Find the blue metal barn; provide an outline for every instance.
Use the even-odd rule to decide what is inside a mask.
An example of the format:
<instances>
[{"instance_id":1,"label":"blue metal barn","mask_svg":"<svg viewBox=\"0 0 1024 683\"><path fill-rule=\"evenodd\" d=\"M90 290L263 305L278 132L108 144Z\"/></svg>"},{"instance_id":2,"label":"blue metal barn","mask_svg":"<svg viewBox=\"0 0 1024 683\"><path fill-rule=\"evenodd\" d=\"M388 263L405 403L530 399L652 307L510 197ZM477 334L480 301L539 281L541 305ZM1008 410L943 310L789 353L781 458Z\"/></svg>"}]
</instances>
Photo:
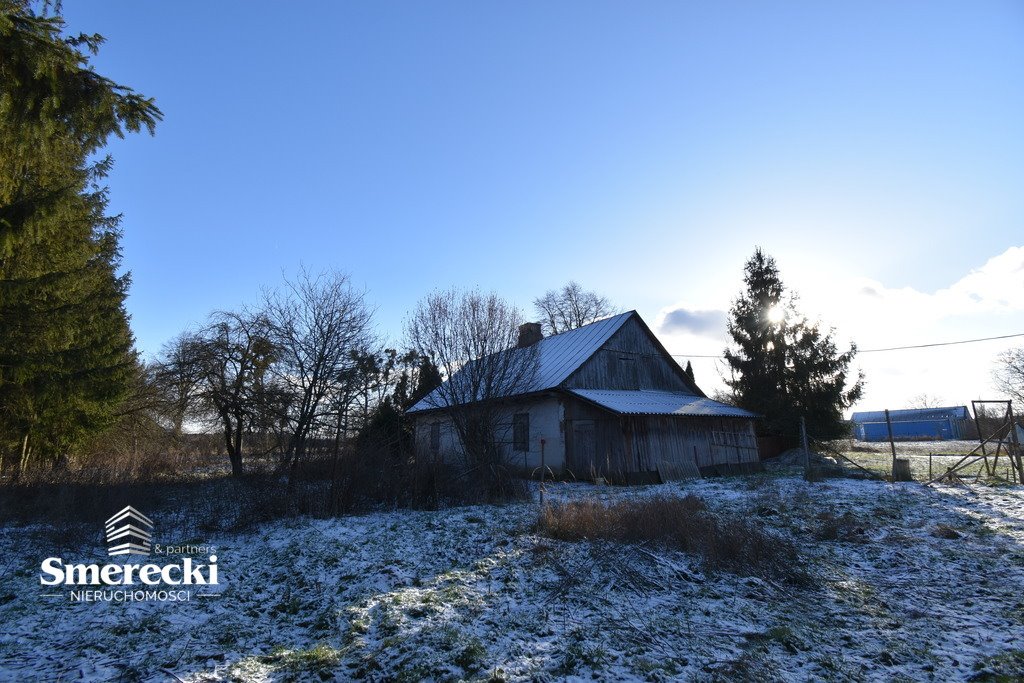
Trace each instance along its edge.
<instances>
[{"instance_id":1,"label":"blue metal barn","mask_svg":"<svg viewBox=\"0 0 1024 683\"><path fill-rule=\"evenodd\" d=\"M970 414L966 406L894 410L889 411L894 440L954 440L967 438L967 426L970 419ZM866 441L888 441L888 432L884 411L853 412L854 433L857 440Z\"/></svg>"}]
</instances>

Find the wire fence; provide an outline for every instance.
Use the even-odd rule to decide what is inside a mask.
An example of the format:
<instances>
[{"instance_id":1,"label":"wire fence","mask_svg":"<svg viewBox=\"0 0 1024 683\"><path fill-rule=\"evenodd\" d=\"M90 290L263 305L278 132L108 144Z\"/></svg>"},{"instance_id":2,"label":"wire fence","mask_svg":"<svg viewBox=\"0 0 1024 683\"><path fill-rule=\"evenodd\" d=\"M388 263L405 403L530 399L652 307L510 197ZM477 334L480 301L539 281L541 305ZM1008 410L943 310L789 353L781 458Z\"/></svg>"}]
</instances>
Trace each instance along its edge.
<instances>
[{"instance_id":1,"label":"wire fence","mask_svg":"<svg viewBox=\"0 0 1024 683\"><path fill-rule=\"evenodd\" d=\"M1009 454L1003 450L997 454L990 448L983 454L979 449L979 442L966 440L895 442L863 442L851 440L821 441L810 438L810 447L813 452L832 458L849 470L862 472L864 475L893 480L893 462L897 464L897 478L925 483L942 480L954 483L972 483L984 480L999 480L1013 482L1019 479Z\"/></svg>"}]
</instances>

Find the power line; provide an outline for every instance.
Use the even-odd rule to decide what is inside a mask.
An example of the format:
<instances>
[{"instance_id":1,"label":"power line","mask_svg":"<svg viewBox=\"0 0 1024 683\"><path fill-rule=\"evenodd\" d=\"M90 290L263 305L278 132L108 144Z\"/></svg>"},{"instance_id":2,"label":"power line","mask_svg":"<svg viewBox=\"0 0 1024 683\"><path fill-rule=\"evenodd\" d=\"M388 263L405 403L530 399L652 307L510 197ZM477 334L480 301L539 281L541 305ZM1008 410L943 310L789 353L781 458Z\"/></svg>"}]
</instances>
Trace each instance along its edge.
<instances>
[{"instance_id":1,"label":"power line","mask_svg":"<svg viewBox=\"0 0 1024 683\"><path fill-rule=\"evenodd\" d=\"M940 342L912 345L870 349L858 349L856 353L870 353L929 348L936 347L957 345L1013 338L1020 337L1024 337L1024 333L1013 334L946 342ZM704 355L670 354L676 358L699 358L724 359L723 355Z\"/></svg>"},{"instance_id":2,"label":"power line","mask_svg":"<svg viewBox=\"0 0 1024 683\"><path fill-rule=\"evenodd\" d=\"M915 345L863 350L858 349L858 353L866 353L890 351L914 349L964 344L1020 337L1024 337L1024 333L1013 334L989 337L946 342L931 343Z\"/></svg>"}]
</instances>

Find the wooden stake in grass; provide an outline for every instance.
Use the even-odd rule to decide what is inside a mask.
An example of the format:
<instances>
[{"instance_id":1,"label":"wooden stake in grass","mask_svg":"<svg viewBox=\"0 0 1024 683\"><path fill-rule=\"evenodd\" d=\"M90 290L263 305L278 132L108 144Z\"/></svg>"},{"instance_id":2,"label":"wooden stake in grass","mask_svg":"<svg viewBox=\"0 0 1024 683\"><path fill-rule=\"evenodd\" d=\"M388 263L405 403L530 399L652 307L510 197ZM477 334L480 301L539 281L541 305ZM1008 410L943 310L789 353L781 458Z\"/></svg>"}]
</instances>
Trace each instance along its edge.
<instances>
[{"instance_id":1,"label":"wooden stake in grass","mask_svg":"<svg viewBox=\"0 0 1024 683\"><path fill-rule=\"evenodd\" d=\"M895 483L896 460L897 458L891 423L889 409L884 410L892 456L891 477L892 482Z\"/></svg>"},{"instance_id":2,"label":"wooden stake in grass","mask_svg":"<svg viewBox=\"0 0 1024 683\"><path fill-rule=\"evenodd\" d=\"M544 487L545 465L545 449L546 439L542 438L540 440L541 451L540 466L539 502L542 508L544 505Z\"/></svg>"}]
</instances>

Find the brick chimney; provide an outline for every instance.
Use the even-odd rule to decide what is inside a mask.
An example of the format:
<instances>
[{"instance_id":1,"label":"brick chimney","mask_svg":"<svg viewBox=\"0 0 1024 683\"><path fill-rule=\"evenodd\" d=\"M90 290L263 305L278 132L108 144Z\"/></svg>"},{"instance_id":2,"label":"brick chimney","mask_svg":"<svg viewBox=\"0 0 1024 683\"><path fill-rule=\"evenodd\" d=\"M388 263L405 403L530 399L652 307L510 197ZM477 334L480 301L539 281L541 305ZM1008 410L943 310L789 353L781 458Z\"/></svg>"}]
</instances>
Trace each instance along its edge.
<instances>
[{"instance_id":1,"label":"brick chimney","mask_svg":"<svg viewBox=\"0 0 1024 683\"><path fill-rule=\"evenodd\" d=\"M517 347L522 348L530 346L540 341L543 337L540 323L532 322L528 322L519 326L519 335Z\"/></svg>"}]
</instances>

